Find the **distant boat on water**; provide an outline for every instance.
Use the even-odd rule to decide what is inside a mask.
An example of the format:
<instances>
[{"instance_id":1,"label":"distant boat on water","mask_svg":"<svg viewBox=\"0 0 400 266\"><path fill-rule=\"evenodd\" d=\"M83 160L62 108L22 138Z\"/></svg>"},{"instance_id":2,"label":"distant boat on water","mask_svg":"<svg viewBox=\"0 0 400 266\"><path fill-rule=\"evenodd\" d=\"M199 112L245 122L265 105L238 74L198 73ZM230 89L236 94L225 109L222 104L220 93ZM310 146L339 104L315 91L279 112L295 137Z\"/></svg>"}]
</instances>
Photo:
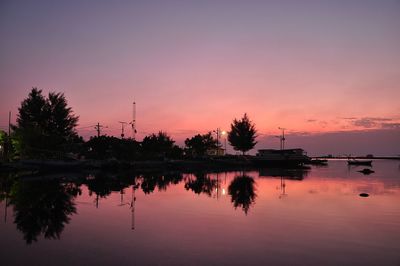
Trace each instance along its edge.
<instances>
[{"instance_id":1,"label":"distant boat on water","mask_svg":"<svg viewBox=\"0 0 400 266\"><path fill-rule=\"evenodd\" d=\"M307 164L316 165L326 165L328 164L328 160L326 159L322 159L314 158L316 159L312 159L308 162L307 163Z\"/></svg>"},{"instance_id":2,"label":"distant boat on water","mask_svg":"<svg viewBox=\"0 0 400 266\"><path fill-rule=\"evenodd\" d=\"M302 167L306 163L310 161L310 157L306 155L303 149L282 149L278 150L272 149L263 149L259 150L256 156L252 158L252 162L257 165L263 166L282 167Z\"/></svg>"},{"instance_id":3,"label":"distant boat on water","mask_svg":"<svg viewBox=\"0 0 400 266\"><path fill-rule=\"evenodd\" d=\"M348 165L357 165L372 166L372 160L360 160L352 159L348 159Z\"/></svg>"}]
</instances>

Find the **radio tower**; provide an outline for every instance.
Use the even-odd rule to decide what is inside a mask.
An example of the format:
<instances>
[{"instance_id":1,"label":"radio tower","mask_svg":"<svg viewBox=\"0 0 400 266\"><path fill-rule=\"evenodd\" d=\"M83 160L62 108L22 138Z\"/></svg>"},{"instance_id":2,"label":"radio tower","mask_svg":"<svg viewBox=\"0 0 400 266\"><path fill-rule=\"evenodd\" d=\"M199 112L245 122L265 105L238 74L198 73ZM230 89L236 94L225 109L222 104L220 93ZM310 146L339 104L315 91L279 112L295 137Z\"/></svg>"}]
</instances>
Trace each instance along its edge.
<instances>
[{"instance_id":1,"label":"radio tower","mask_svg":"<svg viewBox=\"0 0 400 266\"><path fill-rule=\"evenodd\" d=\"M135 140L136 134L137 133L136 126L136 104L134 100L133 104L132 121L131 123L130 121L130 123L132 127L132 139Z\"/></svg>"}]
</instances>

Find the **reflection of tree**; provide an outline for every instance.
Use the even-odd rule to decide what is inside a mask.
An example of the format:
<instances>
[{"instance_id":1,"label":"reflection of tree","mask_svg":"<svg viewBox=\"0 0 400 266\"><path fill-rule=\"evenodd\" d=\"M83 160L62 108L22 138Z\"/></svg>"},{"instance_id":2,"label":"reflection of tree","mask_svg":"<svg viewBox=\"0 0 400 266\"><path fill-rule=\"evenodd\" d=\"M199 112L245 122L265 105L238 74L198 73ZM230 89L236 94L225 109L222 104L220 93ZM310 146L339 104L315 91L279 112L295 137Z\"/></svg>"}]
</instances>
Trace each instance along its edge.
<instances>
[{"instance_id":1,"label":"reflection of tree","mask_svg":"<svg viewBox=\"0 0 400 266\"><path fill-rule=\"evenodd\" d=\"M131 181L128 174L121 177L113 176L108 175L104 173L99 173L95 176L88 176L85 182L89 190L89 194L91 197L94 192L96 195L95 203L98 208L99 198L105 198L110 195L113 191L123 193L123 189L129 186Z\"/></svg>"},{"instance_id":2,"label":"reflection of tree","mask_svg":"<svg viewBox=\"0 0 400 266\"><path fill-rule=\"evenodd\" d=\"M163 174L165 175L157 174L148 174L142 175L142 180L141 187L143 191L145 194L149 194L153 192L154 191L156 187L161 191L165 191L170 184L177 184L182 181L183 177L181 173L174 173L172 174Z\"/></svg>"},{"instance_id":3,"label":"reflection of tree","mask_svg":"<svg viewBox=\"0 0 400 266\"><path fill-rule=\"evenodd\" d=\"M104 198L111 194L112 190L119 191L119 189L115 189L115 187L119 184L116 184L116 181L111 178L101 175L96 175L96 177L92 178L89 179L85 182L89 190L89 194L91 197L92 193L95 193L97 197L98 196L102 198Z\"/></svg>"},{"instance_id":4,"label":"reflection of tree","mask_svg":"<svg viewBox=\"0 0 400 266\"><path fill-rule=\"evenodd\" d=\"M255 192L255 182L253 178L245 175L237 176L232 181L228 188L228 192L231 196L231 200L235 208L241 207L246 214L250 207L254 203L257 196Z\"/></svg>"},{"instance_id":5,"label":"reflection of tree","mask_svg":"<svg viewBox=\"0 0 400 266\"><path fill-rule=\"evenodd\" d=\"M11 192L11 188L16 179L16 174L12 173L9 173L5 174L0 174L0 203L5 200L4 205L4 222L7 222L8 211L10 192Z\"/></svg>"},{"instance_id":6,"label":"reflection of tree","mask_svg":"<svg viewBox=\"0 0 400 266\"><path fill-rule=\"evenodd\" d=\"M0 202L4 201L2 200L7 200L7 199L9 196L12 185L15 181L15 176L12 174L1 174L0 177Z\"/></svg>"},{"instance_id":7,"label":"reflection of tree","mask_svg":"<svg viewBox=\"0 0 400 266\"><path fill-rule=\"evenodd\" d=\"M57 181L52 180L40 181L22 181L15 183L12 189L10 202L14 207L14 222L19 230L24 234L25 241L29 244L37 241L37 237L42 234L45 238L52 239L59 239L65 225L69 223L70 219L70 215L76 213L76 208L73 199L80 191L79 187L73 184L63 184Z\"/></svg>"},{"instance_id":8,"label":"reflection of tree","mask_svg":"<svg viewBox=\"0 0 400 266\"><path fill-rule=\"evenodd\" d=\"M194 174L195 178L194 179L190 178L188 178L185 184L185 189L187 190L191 189L194 193L199 194L204 193L208 195L209 196L211 196L213 189L217 187L218 184L216 180L211 179L206 173L198 173Z\"/></svg>"}]
</instances>

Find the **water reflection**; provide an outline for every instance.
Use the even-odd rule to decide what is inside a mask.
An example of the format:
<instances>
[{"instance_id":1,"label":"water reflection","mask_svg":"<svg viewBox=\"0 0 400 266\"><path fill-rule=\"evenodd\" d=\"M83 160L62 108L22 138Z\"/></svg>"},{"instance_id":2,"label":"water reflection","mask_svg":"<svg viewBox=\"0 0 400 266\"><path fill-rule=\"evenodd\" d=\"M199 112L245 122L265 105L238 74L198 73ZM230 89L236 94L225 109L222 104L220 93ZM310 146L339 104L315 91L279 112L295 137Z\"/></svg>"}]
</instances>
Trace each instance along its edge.
<instances>
[{"instance_id":1,"label":"water reflection","mask_svg":"<svg viewBox=\"0 0 400 266\"><path fill-rule=\"evenodd\" d=\"M234 172L222 173L200 171L193 173L183 173L175 172L139 174L131 173L97 173L73 176L73 180L67 182L60 178L49 180L45 176L27 180L9 176L0 176L0 206L4 208L1 212L5 220L12 218L18 232L22 233L24 241L28 244L38 241L41 237L48 239L60 239L64 229L77 211L86 210L97 207L95 216L101 219L110 220L110 224L120 220L124 221L123 229L135 230L135 234L148 227L143 221L151 217L157 221L158 208L169 211L163 213L163 218L168 217L169 213L179 216L181 210L188 217L193 214L201 221L202 217L213 219L220 216L208 215L222 212L228 216L234 209L256 218L268 207L283 206L289 210L294 202L305 211L309 210L309 204L323 213L327 205L319 205L315 202L328 202L334 198L332 206L352 205L359 207L352 196L355 195L358 201L360 192L371 195L363 204L367 204L372 200L387 200L376 196L394 197L398 195L400 186L397 176L397 164L388 165L388 174L376 176L384 171L383 165L367 178L354 171L349 173L346 165L342 164L332 168L313 168L312 172L308 169L262 169L258 171L243 173ZM278 199L286 198L284 205L277 203ZM256 199L263 208L254 208ZM136 203L140 203L140 212L136 213ZM168 191L173 197L165 197L163 192ZM136 217L141 226L136 231ZM113 221L101 214L113 217ZM94 213L89 211L91 218ZM294 211L288 213L294 216ZM253 220L246 218L246 222Z\"/></svg>"},{"instance_id":2,"label":"water reflection","mask_svg":"<svg viewBox=\"0 0 400 266\"><path fill-rule=\"evenodd\" d=\"M255 186L255 182L253 178L247 175L244 174L237 176L233 179L228 188L228 193L231 197L231 200L235 208L235 209L239 207L247 214L250 208L254 203L257 196Z\"/></svg>"},{"instance_id":3,"label":"water reflection","mask_svg":"<svg viewBox=\"0 0 400 266\"><path fill-rule=\"evenodd\" d=\"M294 180L303 180L308 174L310 170L311 169L305 168L291 169L271 168L267 168L263 169L259 169L259 177L279 177L279 178L283 177L287 179Z\"/></svg>"},{"instance_id":4,"label":"water reflection","mask_svg":"<svg viewBox=\"0 0 400 266\"><path fill-rule=\"evenodd\" d=\"M6 175L4 175L0 176L0 203L4 201L4 222L7 222L8 212L9 201L11 188L13 183L14 183L15 177L14 175L10 174Z\"/></svg>"},{"instance_id":5,"label":"water reflection","mask_svg":"<svg viewBox=\"0 0 400 266\"><path fill-rule=\"evenodd\" d=\"M83 183L86 184L89 190L90 197L94 192L96 196L95 202L97 209L99 206L99 199L108 197L112 192L119 192L130 185L130 180L126 178L122 178L117 176L111 175L104 173L98 173L95 175L88 175L86 179Z\"/></svg>"},{"instance_id":6,"label":"water reflection","mask_svg":"<svg viewBox=\"0 0 400 266\"><path fill-rule=\"evenodd\" d=\"M218 181L214 179L211 178L208 174L203 172L201 173L189 174L185 181L185 188L186 190L190 190L197 194L199 194L203 193L209 196L211 196L214 190L219 188L218 187ZM217 192L218 194L218 189Z\"/></svg>"},{"instance_id":7,"label":"water reflection","mask_svg":"<svg viewBox=\"0 0 400 266\"><path fill-rule=\"evenodd\" d=\"M161 174L153 173L151 174L145 174L141 176L140 176L142 181L141 186L142 189L145 194L149 194L155 191L156 186L160 191L165 191L168 187L168 186L172 184L176 184L180 183L183 179L183 177L182 173L171 173Z\"/></svg>"},{"instance_id":8,"label":"water reflection","mask_svg":"<svg viewBox=\"0 0 400 266\"><path fill-rule=\"evenodd\" d=\"M123 198L124 193L124 189L122 189L120 193L121 195L121 201L119 205L117 206L121 207L125 206L129 206L129 207L131 214L131 230L135 230L135 215L136 197L136 191L139 187L139 183L137 183L135 182L131 187L131 198L130 202L125 202Z\"/></svg>"},{"instance_id":9,"label":"water reflection","mask_svg":"<svg viewBox=\"0 0 400 266\"><path fill-rule=\"evenodd\" d=\"M65 225L69 223L71 215L76 213L76 207L73 200L80 192L80 187L72 183L64 184L53 180L30 181L17 182L13 185L9 204L13 204L14 219L17 229L23 233L23 237L27 244L37 241L39 236L42 235L48 239L59 239Z\"/></svg>"}]
</instances>

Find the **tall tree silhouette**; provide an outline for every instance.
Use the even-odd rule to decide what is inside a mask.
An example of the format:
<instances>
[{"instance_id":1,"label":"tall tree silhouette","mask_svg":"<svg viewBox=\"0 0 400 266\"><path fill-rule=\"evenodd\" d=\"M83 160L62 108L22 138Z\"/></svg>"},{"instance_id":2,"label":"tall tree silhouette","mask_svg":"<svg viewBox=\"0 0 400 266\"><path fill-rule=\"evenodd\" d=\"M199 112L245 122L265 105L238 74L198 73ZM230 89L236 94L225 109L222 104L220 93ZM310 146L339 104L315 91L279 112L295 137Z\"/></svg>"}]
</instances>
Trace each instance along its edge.
<instances>
[{"instance_id":1,"label":"tall tree silhouette","mask_svg":"<svg viewBox=\"0 0 400 266\"><path fill-rule=\"evenodd\" d=\"M228 140L235 150L242 151L243 155L248 151L252 149L257 143L255 140L257 136L256 135L256 131L255 126L249 119L246 112L241 120L234 119L233 123L231 125L231 129L228 135Z\"/></svg>"},{"instance_id":2,"label":"tall tree silhouette","mask_svg":"<svg viewBox=\"0 0 400 266\"><path fill-rule=\"evenodd\" d=\"M33 88L26 99L22 101L17 118L17 125L13 127L20 144L20 152L22 156L31 157L46 156L46 157L54 155L54 152L64 152L71 148L70 144L79 138L75 130L78 121L78 117L74 115L71 108L67 104L65 97L62 93L58 93L50 92L47 98L42 95L42 90L38 90L37 88Z\"/></svg>"},{"instance_id":3,"label":"tall tree silhouette","mask_svg":"<svg viewBox=\"0 0 400 266\"><path fill-rule=\"evenodd\" d=\"M39 181L21 181L17 182L13 185L10 204L14 206L14 222L19 230L23 233L26 243L30 244L37 241L38 237L42 234L45 238L52 239L59 239L65 226L70 220L70 216L76 212L76 208L73 199L80 191L79 187L73 184L63 184L54 180L43 180Z\"/></svg>"}]
</instances>

